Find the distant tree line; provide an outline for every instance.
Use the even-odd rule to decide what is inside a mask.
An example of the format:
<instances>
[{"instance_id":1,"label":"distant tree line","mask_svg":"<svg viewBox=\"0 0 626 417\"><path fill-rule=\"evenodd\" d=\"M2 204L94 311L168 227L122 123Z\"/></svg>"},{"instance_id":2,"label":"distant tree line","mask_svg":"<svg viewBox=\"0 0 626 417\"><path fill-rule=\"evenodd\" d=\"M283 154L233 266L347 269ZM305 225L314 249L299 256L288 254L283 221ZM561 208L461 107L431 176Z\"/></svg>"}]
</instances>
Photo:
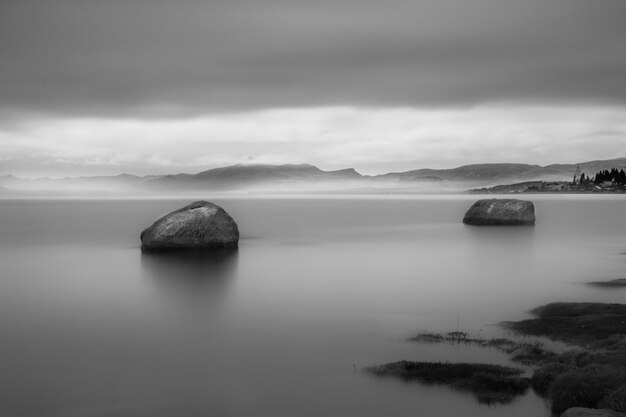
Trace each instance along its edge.
<instances>
[{"instance_id":1,"label":"distant tree line","mask_svg":"<svg viewBox=\"0 0 626 417\"><path fill-rule=\"evenodd\" d=\"M615 183L619 185L626 185L626 173L623 169L617 170L616 168L612 168L610 171L608 170L601 171L597 173L594 178L594 184L599 184L603 182L608 181Z\"/></svg>"},{"instance_id":2,"label":"distant tree line","mask_svg":"<svg viewBox=\"0 0 626 417\"><path fill-rule=\"evenodd\" d=\"M600 184L604 182L611 182L617 185L621 185L622 186L626 185L626 173L623 169L617 170L617 168L611 168L611 170L603 170L596 173L594 177L586 176L585 177L585 173L582 173L578 182L575 175L574 178L574 182L580 184Z\"/></svg>"}]
</instances>

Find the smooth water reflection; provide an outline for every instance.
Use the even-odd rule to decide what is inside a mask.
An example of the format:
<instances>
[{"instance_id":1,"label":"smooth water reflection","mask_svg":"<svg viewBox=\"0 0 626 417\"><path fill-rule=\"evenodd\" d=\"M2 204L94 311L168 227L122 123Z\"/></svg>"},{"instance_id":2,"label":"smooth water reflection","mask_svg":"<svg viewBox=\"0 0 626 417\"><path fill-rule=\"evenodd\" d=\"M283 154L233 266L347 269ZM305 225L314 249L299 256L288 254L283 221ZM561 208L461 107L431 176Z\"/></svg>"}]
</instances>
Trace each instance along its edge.
<instances>
[{"instance_id":1,"label":"smooth water reflection","mask_svg":"<svg viewBox=\"0 0 626 417\"><path fill-rule=\"evenodd\" d=\"M624 199L536 198L538 220L536 227L476 228L459 222L474 196L429 198L233 199L215 200L237 219L242 233L239 250L196 256L140 253L138 233L160 215L189 203L185 201L0 201L0 338L0 415L15 417L46 416L118 417L123 416L383 416L548 416L547 407L532 393L509 406L489 408L478 404L473 397L446 389L370 378L353 369L400 359L510 363L507 356L498 351L452 346L423 346L403 342L404 337L422 330L446 331L460 328L488 336L502 335L495 322L520 318L530 309L545 302L575 300L623 302L624 292L590 288L584 281L622 278L626 265L626 228L623 218Z\"/></svg>"},{"instance_id":2,"label":"smooth water reflection","mask_svg":"<svg viewBox=\"0 0 626 417\"><path fill-rule=\"evenodd\" d=\"M226 249L209 252L142 252L140 256L143 273L152 284L167 297L176 297L180 303L207 304L213 305L219 302L225 295L233 280L236 279L237 265L239 253L237 249Z\"/></svg>"}]
</instances>

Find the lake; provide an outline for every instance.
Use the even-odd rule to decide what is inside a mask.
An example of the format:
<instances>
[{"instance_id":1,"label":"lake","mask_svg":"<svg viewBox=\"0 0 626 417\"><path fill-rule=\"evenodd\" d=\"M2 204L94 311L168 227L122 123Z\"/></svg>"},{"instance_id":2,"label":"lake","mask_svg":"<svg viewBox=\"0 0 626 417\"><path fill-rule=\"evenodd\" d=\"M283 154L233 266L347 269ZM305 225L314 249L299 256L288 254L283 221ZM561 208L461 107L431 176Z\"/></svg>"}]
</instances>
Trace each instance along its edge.
<instances>
[{"instance_id":1,"label":"lake","mask_svg":"<svg viewBox=\"0 0 626 417\"><path fill-rule=\"evenodd\" d=\"M589 287L584 282L626 277L626 197L617 195L524 195L535 202L538 223L533 227L476 228L460 223L464 213L478 196L412 196L206 197L225 208L240 225L240 250L200 258L146 255L139 250L139 233L159 216L189 203L194 199L0 199L0 416L100 417L111 416L416 416L549 416L543 400L531 392L508 406L481 406L470 394L453 391L448 388L374 378L360 371L362 367L400 360L489 362L512 365L507 356L496 350L446 345L421 345L404 341L416 332L462 330L484 337L507 336L497 322L525 318L529 309L553 301L585 301L624 302L626 290Z\"/></svg>"}]
</instances>

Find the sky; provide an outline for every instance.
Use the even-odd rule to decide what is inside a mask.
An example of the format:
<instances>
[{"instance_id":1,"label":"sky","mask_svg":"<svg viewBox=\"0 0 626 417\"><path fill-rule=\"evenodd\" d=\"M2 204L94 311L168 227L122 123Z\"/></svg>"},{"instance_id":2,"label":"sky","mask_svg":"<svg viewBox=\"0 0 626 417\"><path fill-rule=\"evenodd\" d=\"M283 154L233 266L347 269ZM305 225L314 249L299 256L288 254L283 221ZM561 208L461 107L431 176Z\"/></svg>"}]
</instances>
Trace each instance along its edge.
<instances>
[{"instance_id":1,"label":"sky","mask_svg":"<svg viewBox=\"0 0 626 417\"><path fill-rule=\"evenodd\" d=\"M325 170L352 167L367 174L423 168L443 168L486 162L569 163L626 156L626 2L622 0L318 0L106 0L1 0L0 5L0 174L38 176L187 173L237 163L311 163Z\"/></svg>"}]
</instances>

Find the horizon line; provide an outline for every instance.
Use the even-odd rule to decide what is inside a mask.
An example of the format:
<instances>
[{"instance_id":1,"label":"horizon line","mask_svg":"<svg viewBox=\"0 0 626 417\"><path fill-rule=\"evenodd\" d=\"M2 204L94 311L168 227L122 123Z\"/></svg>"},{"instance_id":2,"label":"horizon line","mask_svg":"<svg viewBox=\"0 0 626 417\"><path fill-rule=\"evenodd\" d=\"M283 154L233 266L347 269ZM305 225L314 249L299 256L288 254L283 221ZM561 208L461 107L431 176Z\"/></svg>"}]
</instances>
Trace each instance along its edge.
<instances>
[{"instance_id":1,"label":"horizon line","mask_svg":"<svg viewBox=\"0 0 626 417\"><path fill-rule=\"evenodd\" d=\"M525 165L543 168L552 166L565 165L587 164L592 163L626 159L626 156L614 157L616 158L598 159L566 163L553 163L545 165L536 164L525 162L493 162L464 164L446 168L436 168L420 167L402 171L390 171L377 174L363 174L355 168L350 166L343 168L327 170L320 168L316 165L308 163L286 163L282 164L238 162L228 165L217 166L212 168L204 169L194 173L181 172L162 174L150 174L140 175L127 172L122 172L117 174L99 175L84 175L70 176L68 175L56 177L52 176L41 176L31 177L19 176L12 173L0 174L0 178L11 177L22 180L58 180L88 178L96 178L101 177L108 178L124 176L131 176L140 178L151 177L161 177L179 175L188 175L193 176L205 172L218 169L230 168L240 166L293 167L303 167L307 166L316 168L323 172L335 172L339 171L352 170L363 177L374 177L422 170L443 171L458 169L464 167L498 165Z\"/></svg>"}]
</instances>

